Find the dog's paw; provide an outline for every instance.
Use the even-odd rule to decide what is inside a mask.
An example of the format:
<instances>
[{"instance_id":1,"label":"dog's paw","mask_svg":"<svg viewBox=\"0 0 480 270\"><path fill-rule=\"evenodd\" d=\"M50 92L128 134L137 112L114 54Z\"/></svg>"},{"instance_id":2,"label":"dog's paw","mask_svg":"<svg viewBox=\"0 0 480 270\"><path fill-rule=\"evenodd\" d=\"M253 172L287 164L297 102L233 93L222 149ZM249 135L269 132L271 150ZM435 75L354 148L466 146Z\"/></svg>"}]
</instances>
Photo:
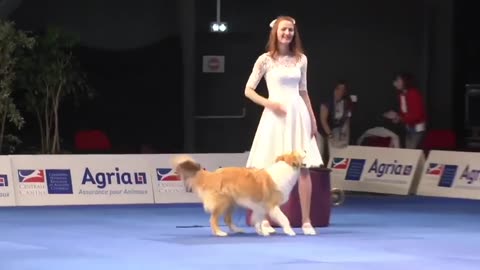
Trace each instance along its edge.
<instances>
[{"instance_id":1,"label":"dog's paw","mask_svg":"<svg viewBox=\"0 0 480 270\"><path fill-rule=\"evenodd\" d=\"M286 228L288 229L284 229L284 233L287 235L291 236L295 236L296 234L293 230L292 228Z\"/></svg>"},{"instance_id":2,"label":"dog's paw","mask_svg":"<svg viewBox=\"0 0 480 270\"><path fill-rule=\"evenodd\" d=\"M272 227L268 221L263 221L261 224L262 229L264 232L268 232L270 234L276 233L275 229Z\"/></svg>"},{"instance_id":3,"label":"dog's paw","mask_svg":"<svg viewBox=\"0 0 480 270\"><path fill-rule=\"evenodd\" d=\"M227 233L222 231L219 231L214 234L217 236L224 237L229 235Z\"/></svg>"},{"instance_id":4,"label":"dog's paw","mask_svg":"<svg viewBox=\"0 0 480 270\"><path fill-rule=\"evenodd\" d=\"M276 233L276 231L273 227L269 226L265 226L264 225L263 230L269 233L270 234Z\"/></svg>"},{"instance_id":5,"label":"dog's paw","mask_svg":"<svg viewBox=\"0 0 480 270\"><path fill-rule=\"evenodd\" d=\"M231 232L235 233L239 233L241 234L245 233L245 231L237 227L233 227L232 229L231 227Z\"/></svg>"},{"instance_id":6,"label":"dog's paw","mask_svg":"<svg viewBox=\"0 0 480 270\"><path fill-rule=\"evenodd\" d=\"M261 226L255 226L255 231L256 231L258 235L263 236L268 236L271 234Z\"/></svg>"},{"instance_id":7,"label":"dog's paw","mask_svg":"<svg viewBox=\"0 0 480 270\"><path fill-rule=\"evenodd\" d=\"M257 231L258 235L262 236L266 236L264 237L269 236L270 236L270 233L263 231L264 232L260 231Z\"/></svg>"},{"instance_id":8,"label":"dog's paw","mask_svg":"<svg viewBox=\"0 0 480 270\"><path fill-rule=\"evenodd\" d=\"M270 236L270 233L268 231L264 230L257 230L257 233L261 236Z\"/></svg>"}]
</instances>

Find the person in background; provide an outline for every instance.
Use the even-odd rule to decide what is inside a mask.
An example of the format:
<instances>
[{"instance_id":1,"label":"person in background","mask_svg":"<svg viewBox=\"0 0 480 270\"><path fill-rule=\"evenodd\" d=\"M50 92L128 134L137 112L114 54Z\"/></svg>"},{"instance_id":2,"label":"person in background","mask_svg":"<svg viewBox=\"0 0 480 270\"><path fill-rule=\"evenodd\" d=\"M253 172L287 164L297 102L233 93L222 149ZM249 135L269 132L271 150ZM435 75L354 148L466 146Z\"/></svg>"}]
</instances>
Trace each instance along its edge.
<instances>
[{"instance_id":1,"label":"person in background","mask_svg":"<svg viewBox=\"0 0 480 270\"><path fill-rule=\"evenodd\" d=\"M327 163L332 147L344 147L348 146L350 139L350 120L352 113L352 101L348 93L348 87L346 81L341 80L337 82L333 92L333 97L327 102L321 104L320 109L320 124L321 122L320 132L323 142L319 143L321 147L321 153L325 163Z\"/></svg>"},{"instance_id":2,"label":"person in background","mask_svg":"<svg viewBox=\"0 0 480 270\"><path fill-rule=\"evenodd\" d=\"M405 144L405 148L410 149L414 149L418 148L423 138L426 128L426 116L423 98L419 90L415 85L413 75L406 73L400 73L395 76L393 85L398 92L399 101L400 107L398 112L391 110L385 113L384 112L384 117L390 120L395 124L400 123L404 125L406 129Z\"/></svg>"}]
</instances>

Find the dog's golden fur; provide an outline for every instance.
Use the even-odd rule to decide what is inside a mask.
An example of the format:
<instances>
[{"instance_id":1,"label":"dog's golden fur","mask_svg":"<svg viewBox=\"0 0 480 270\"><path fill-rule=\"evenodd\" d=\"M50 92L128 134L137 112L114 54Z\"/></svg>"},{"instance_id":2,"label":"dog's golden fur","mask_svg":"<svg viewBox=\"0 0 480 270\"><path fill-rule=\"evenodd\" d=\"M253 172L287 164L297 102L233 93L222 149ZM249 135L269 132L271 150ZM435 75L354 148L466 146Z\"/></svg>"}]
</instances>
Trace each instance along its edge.
<instances>
[{"instance_id":1,"label":"dog's golden fur","mask_svg":"<svg viewBox=\"0 0 480 270\"><path fill-rule=\"evenodd\" d=\"M210 223L213 233L219 236L228 235L220 229L218 225L218 220L220 216L224 215L224 219L230 230L234 232L241 232L232 222L232 215L235 207L238 205L249 208L263 208L266 214L273 209L280 211L278 207L288 200L289 190L285 191L276 183L272 177L272 173L265 169L256 169L240 167L232 167L220 168L214 171L203 170L200 164L196 163L190 156L181 156L174 159L174 167L177 173L186 183L187 187L190 188L199 195L203 203L205 211L211 214ZM286 165L291 167L294 172L299 171L302 163L302 156L295 153L279 156L274 163L284 162Z\"/></svg>"}]
</instances>

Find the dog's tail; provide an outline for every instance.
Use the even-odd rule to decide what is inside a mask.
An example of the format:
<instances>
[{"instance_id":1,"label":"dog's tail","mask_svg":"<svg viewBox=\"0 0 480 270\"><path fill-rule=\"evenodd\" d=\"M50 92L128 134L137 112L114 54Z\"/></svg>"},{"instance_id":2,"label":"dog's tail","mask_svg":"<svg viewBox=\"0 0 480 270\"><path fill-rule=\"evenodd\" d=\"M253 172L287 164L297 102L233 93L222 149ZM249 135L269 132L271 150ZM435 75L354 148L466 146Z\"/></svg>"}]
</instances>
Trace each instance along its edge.
<instances>
[{"instance_id":1,"label":"dog's tail","mask_svg":"<svg viewBox=\"0 0 480 270\"><path fill-rule=\"evenodd\" d=\"M173 158L172 163L173 163L173 167L176 172L182 179L187 180L193 178L202 169L201 165L194 160L191 156L185 155L181 155Z\"/></svg>"}]
</instances>

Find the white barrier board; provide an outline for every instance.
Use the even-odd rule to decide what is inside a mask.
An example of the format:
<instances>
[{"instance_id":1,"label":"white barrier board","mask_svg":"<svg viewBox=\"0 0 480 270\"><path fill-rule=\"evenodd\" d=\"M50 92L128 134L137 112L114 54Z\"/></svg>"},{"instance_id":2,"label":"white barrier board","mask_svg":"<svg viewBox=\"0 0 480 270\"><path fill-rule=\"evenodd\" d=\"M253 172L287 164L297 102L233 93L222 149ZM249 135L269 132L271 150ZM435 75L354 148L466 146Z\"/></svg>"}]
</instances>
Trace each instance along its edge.
<instances>
[{"instance_id":1,"label":"white barrier board","mask_svg":"<svg viewBox=\"0 0 480 270\"><path fill-rule=\"evenodd\" d=\"M10 160L8 156L0 156L0 206L15 206L15 195L12 178Z\"/></svg>"},{"instance_id":2,"label":"white barrier board","mask_svg":"<svg viewBox=\"0 0 480 270\"><path fill-rule=\"evenodd\" d=\"M406 195L415 190L418 182L425 159L422 151L418 150L376 147L354 146L350 146L343 148L330 149L330 159L328 167L332 170L331 177L332 187L342 189L348 191L354 191L380 193L391 194Z\"/></svg>"},{"instance_id":3,"label":"white barrier board","mask_svg":"<svg viewBox=\"0 0 480 270\"><path fill-rule=\"evenodd\" d=\"M17 205L76 205L99 204L130 204L153 203L153 193L150 173L144 156L140 155L14 155L10 158Z\"/></svg>"},{"instance_id":4,"label":"white barrier board","mask_svg":"<svg viewBox=\"0 0 480 270\"><path fill-rule=\"evenodd\" d=\"M430 151L419 185L417 195L446 197L473 199L480 199L480 153L445 151Z\"/></svg>"},{"instance_id":5,"label":"white barrier board","mask_svg":"<svg viewBox=\"0 0 480 270\"><path fill-rule=\"evenodd\" d=\"M145 155L148 162L152 177L155 203L197 203L201 202L198 196L187 189L184 183L174 172L172 165L172 158L175 157L175 153L171 155ZM245 167L248 156L248 153L213 153L209 154L189 154L196 162L200 163L202 167L210 171L223 167L232 166L236 166Z\"/></svg>"}]
</instances>

